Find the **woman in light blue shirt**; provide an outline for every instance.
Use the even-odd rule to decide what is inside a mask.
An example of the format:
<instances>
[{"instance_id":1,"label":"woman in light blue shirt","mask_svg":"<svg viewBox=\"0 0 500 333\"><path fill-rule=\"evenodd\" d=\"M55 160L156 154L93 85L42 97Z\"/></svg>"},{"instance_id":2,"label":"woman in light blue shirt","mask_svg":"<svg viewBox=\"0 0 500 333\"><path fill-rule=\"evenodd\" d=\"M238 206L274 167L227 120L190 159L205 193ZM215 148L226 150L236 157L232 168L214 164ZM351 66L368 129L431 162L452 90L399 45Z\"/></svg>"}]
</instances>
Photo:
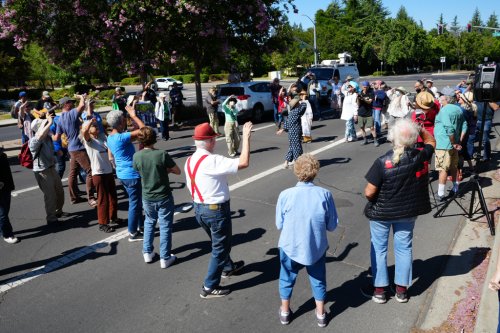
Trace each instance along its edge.
<instances>
[{"instance_id":1,"label":"woman in light blue shirt","mask_svg":"<svg viewBox=\"0 0 500 333\"><path fill-rule=\"evenodd\" d=\"M304 154L297 159L294 166L294 172L299 181L295 187L284 190L279 196L276 209L276 225L281 232L279 243L281 268L280 270L279 289L281 300L281 306L279 316L281 323L285 325L290 322L290 300L296 278L300 269L305 267L308 273L313 295L316 302L316 314L318 326L326 327L326 315L324 309L324 303L326 295L326 276L325 255L329 244L325 233L336 229L338 222L338 217L331 192L312 183L320 167L319 163L315 157L309 154Z\"/></svg>"}]
</instances>

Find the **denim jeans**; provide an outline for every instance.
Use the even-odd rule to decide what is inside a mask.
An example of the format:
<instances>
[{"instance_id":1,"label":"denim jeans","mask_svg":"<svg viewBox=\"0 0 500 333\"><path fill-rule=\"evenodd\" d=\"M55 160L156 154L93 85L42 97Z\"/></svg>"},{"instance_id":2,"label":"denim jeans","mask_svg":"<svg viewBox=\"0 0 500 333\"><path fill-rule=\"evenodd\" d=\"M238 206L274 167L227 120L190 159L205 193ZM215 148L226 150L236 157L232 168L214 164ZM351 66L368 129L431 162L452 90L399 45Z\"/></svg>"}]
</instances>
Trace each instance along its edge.
<instances>
[{"instance_id":1,"label":"denim jeans","mask_svg":"<svg viewBox=\"0 0 500 333\"><path fill-rule=\"evenodd\" d=\"M491 130L492 126L492 120L485 120L484 127L483 136L483 140L482 144L483 148L482 157L484 159L490 159L491 157L491 145L489 137L489 134ZM476 134L477 140L479 140L478 136L482 125L482 123L479 119L477 122L476 130L477 136Z\"/></svg>"},{"instance_id":2,"label":"denim jeans","mask_svg":"<svg viewBox=\"0 0 500 333\"><path fill-rule=\"evenodd\" d=\"M351 139L356 140L357 137L355 128L354 123L354 118L352 118L346 121L345 136L346 140L348 138L353 138Z\"/></svg>"},{"instance_id":3,"label":"denim jeans","mask_svg":"<svg viewBox=\"0 0 500 333\"><path fill-rule=\"evenodd\" d=\"M160 125L160 132L161 134L163 139L169 139L169 123L170 123L169 119L162 120L164 121L158 120L158 121Z\"/></svg>"},{"instance_id":4,"label":"denim jeans","mask_svg":"<svg viewBox=\"0 0 500 333\"><path fill-rule=\"evenodd\" d=\"M21 141L23 145L24 143L29 141L29 137L24 133L24 128L21 128Z\"/></svg>"},{"instance_id":5,"label":"denim jeans","mask_svg":"<svg viewBox=\"0 0 500 333\"><path fill-rule=\"evenodd\" d=\"M325 256L323 255L318 261L311 265L307 266L298 263L289 258L284 251L280 247L280 258L281 266L280 270L279 287L280 298L283 300L290 300L295 282L299 271L304 267L306 268L308 274L313 296L316 301L324 301L326 297L326 271Z\"/></svg>"},{"instance_id":6,"label":"denim jeans","mask_svg":"<svg viewBox=\"0 0 500 333\"><path fill-rule=\"evenodd\" d=\"M137 232L138 228L142 226L142 196L141 179L140 178L136 179L120 179L120 181L124 187L129 197L128 222L128 229L129 233L133 234Z\"/></svg>"},{"instance_id":7,"label":"denim jeans","mask_svg":"<svg viewBox=\"0 0 500 333\"><path fill-rule=\"evenodd\" d=\"M204 286L208 288L214 288L219 286L221 277L222 271L233 269L233 263L230 257L232 233L232 228L230 206L230 201L221 204L213 205L194 203L195 215L198 223L210 237L212 245L211 257L208 266L208 271L204 281Z\"/></svg>"},{"instance_id":8,"label":"denim jeans","mask_svg":"<svg viewBox=\"0 0 500 333\"><path fill-rule=\"evenodd\" d=\"M57 173L59 174L60 178L64 178L63 177L66 167L67 155L68 155L67 151L62 150L62 155L58 155L56 152L56 165L55 165Z\"/></svg>"},{"instance_id":9,"label":"denim jeans","mask_svg":"<svg viewBox=\"0 0 500 333\"><path fill-rule=\"evenodd\" d=\"M389 280L387 266L387 255L389 235L392 225L394 236L395 270L395 276L394 280L395 284L402 286L410 286L412 281L412 244L413 230L416 218L403 219L387 221L370 221L371 241L371 267L373 279L373 283L375 287L385 287L389 285Z\"/></svg>"},{"instance_id":10,"label":"denim jeans","mask_svg":"<svg viewBox=\"0 0 500 333\"><path fill-rule=\"evenodd\" d=\"M5 238L13 237L14 235L11 223L10 224L9 214L11 203L11 191L0 191L0 236L3 236Z\"/></svg>"},{"instance_id":11,"label":"denim jeans","mask_svg":"<svg viewBox=\"0 0 500 333\"><path fill-rule=\"evenodd\" d=\"M373 117L374 125L376 132L376 133L378 137L381 133L381 110L373 109L372 108L373 113Z\"/></svg>"},{"instance_id":12,"label":"denim jeans","mask_svg":"<svg viewBox=\"0 0 500 333\"><path fill-rule=\"evenodd\" d=\"M170 194L166 199L155 201L151 201L143 199L142 201L145 213L144 230L143 253L152 253L154 248L153 243L156 223L159 222L160 236L160 259L167 259L171 256L172 238L172 229L174 209L174 203L173 196Z\"/></svg>"},{"instance_id":13,"label":"denim jeans","mask_svg":"<svg viewBox=\"0 0 500 333\"><path fill-rule=\"evenodd\" d=\"M277 124L281 124L282 118L281 114L278 111L278 105L277 103L273 103L274 113L274 122Z\"/></svg>"}]
</instances>

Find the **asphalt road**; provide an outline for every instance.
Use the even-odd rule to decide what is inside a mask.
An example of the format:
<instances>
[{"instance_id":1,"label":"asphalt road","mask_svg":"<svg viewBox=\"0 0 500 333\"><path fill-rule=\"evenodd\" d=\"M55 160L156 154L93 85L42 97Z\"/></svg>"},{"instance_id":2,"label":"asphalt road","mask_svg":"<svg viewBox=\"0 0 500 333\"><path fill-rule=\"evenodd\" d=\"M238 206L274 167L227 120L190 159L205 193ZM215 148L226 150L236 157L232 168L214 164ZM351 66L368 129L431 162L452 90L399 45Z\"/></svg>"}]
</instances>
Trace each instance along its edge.
<instances>
[{"instance_id":1,"label":"asphalt road","mask_svg":"<svg viewBox=\"0 0 500 333\"><path fill-rule=\"evenodd\" d=\"M13 246L0 241L0 291L0 324L0 332L234 332L280 332L284 330L276 317L280 302L278 292L279 261L277 247L279 235L274 223L275 204L280 191L297 183L293 173L280 167L288 145L286 136L276 136L274 124L264 123L255 126L251 144L251 166L230 179L233 220L233 243L232 258L246 261L246 266L240 274L222 282L234 291L224 299L202 300L199 294L209 257L210 246L207 236L197 225L192 211L178 213L175 217L173 239L173 252L179 259L177 263L165 270L160 269L158 257L152 265L143 263L140 243L129 243L125 237L126 227L113 234L98 232L96 212L85 203L70 205L65 182L66 202L64 210L72 214L55 227L45 225L42 193L37 188L32 172L17 165L16 158L11 158L17 194L13 199L10 217L20 243ZM457 216L435 219L429 215L418 218L414 239L414 281L408 304L399 304L393 298L385 305L375 304L359 294L359 287L369 282L370 250L368 221L363 215L365 200L361 194L365 185L364 176L374 159L390 149L389 144L361 146L359 142L343 144L344 122L336 118L313 123L313 143L304 145L304 151L314 153L320 161L322 167L315 183L332 191L340 219L339 228L328 236L330 245L327 255L328 298L326 307L331 320L327 329L334 332L408 332L424 311L434 284L443 266L460 220ZM305 272L301 272L293 294L292 309L296 314L286 331L291 332L319 331L313 315L314 305ZM167 150L179 166L183 167L186 159L193 151L191 136L192 128L172 133L173 140L159 143L158 148ZM170 177L176 205L186 205L191 201L183 175ZM121 187L119 191L119 217L126 218L127 202ZM224 138L218 140L216 152L227 155ZM449 213L458 212L455 206L450 206ZM393 266L393 257L389 254L389 263Z\"/></svg>"},{"instance_id":2,"label":"asphalt road","mask_svg":"<svg viewBox=\"0 0 500 333\"><path fill-rule=\"evenodd\" d=\"M373 81L377 79L383 79L390 87L396 87L403 86L410 92L414 92L413 88L414 80L421 79L424 77L432 77L435 82L435 86L440 89L446 86L450 86L454 87L457 83L466 78L465 74L448 74L444 75L436 74L432 75L420 74L412 74L412 75L381 77L369 77L368 80ZM3 141L19 139L20 135L19 130L14 126L0 128L0 142ZM184 84L183 94L186 99L185 103L188 105L196 103L196 94L194 84ZM142 86L127 86L127 92L136 92L141 90ZM203 83L202 88L203 94L207 91L209 87L213 86L213 83ZM291 84L294 81L288 80L282 80L283 85ZM361 81L365 78L361 77L359 81ZM168 95L168 90L164 92Z\"/></svg>"}]
</instances>

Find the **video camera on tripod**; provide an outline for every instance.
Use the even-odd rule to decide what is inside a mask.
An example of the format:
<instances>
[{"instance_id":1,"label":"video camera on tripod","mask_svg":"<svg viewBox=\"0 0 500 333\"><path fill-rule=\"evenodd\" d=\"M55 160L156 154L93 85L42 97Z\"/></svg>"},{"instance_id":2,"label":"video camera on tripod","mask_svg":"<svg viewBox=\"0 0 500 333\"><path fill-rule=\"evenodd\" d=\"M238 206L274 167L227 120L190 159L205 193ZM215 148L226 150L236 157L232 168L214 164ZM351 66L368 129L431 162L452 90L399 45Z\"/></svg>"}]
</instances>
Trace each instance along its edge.
<instances>
[{"instance_id":1,"label":"video camera on tripod","mask_svg":"<svg viewBox=\"0 0 500 333\"><path fill-rule=\"evenodd\" d=\"M480 102L486 102L495 101L495 102L500 100L500 69L498 65L494 62L487 64L480 64L477 68L475 72L474 83L474 97L475 101Z\"/></svg>"}]
</instances>

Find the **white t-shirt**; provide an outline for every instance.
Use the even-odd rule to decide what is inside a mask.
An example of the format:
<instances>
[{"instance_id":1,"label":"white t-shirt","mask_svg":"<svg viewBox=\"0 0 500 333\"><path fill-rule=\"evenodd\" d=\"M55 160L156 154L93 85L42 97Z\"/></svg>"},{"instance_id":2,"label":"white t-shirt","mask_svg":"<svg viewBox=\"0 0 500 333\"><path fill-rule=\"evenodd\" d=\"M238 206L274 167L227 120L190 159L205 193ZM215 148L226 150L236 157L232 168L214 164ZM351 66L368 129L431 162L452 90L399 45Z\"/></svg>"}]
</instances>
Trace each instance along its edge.
<instances>
[{"instance_id":1,"label":"white t-shirt","mask_svg":"<svg viewBox=\"0 0 500 333\"><path fill-rule=\"evenodd\" d=\"M186 177L186 185L191 195L191 180L188 172L188 160L191 171L193 173L197 162L204 155L208 155L200 164L195 177L196 185L203 199L202 203L197 191L195 191L193 200L195 203L214 204L220 204L229 200L229 188L227 180L227 175L236 174L238 170L239 159L233 159L225 157L221 155L213 154L203 149L197 149L195 153L187 160L184 169Z\"/></svg>"},{"instance_id":2,"label":"white t-shirt","mask_svg":"<svg viewBox=\"0 0 500 333\"><path fill-rule=\"evenodd\" d=\"M107 145L105 141L92 138L88 142L83 140L86 150L90 160L91 165L92 175L110 174L113 172L113 168L108 156Z\"/></svg>"}]
</instances>

